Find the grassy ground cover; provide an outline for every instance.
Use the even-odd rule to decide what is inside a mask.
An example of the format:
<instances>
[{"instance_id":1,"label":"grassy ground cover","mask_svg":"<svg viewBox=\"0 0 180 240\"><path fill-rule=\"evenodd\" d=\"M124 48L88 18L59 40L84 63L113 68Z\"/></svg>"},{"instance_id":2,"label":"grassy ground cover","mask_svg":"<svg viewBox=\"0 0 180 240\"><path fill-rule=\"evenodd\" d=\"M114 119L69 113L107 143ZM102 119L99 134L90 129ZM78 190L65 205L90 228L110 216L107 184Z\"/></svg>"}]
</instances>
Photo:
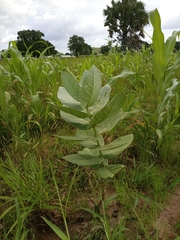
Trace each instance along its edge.
<instances>
[{"instance_id":1,"label":"grassy ground cover","mask_svg":"<svg viewBox=\"0 0 180 240\"><path fill-rule=\"evenodd\" d=\"M124 239L158 239L158 230L153 226L169 195L180 181L179 134L179 78L180 74L178 53L173 53L173 46L177 36L175 32L165 44L160 27L159 14L155 11L151 13L151 21L154 28L153 43L155 48L147 49L142 48L142 51L121 53L113 52L106 56L90 56L86 58L63 59L59 58L42 58L34 59L28 55L23 58L16 48L14 42L7 52L12 58L7 57L5 52L4 58L0 63L0 204L0 238L20 240L27 239L55 239L51 229L62 239L107 239L111 240ZM62 73L68 73L80 82L84 72L90 69L94 65L100 71L102 78L102 84L111 86L110 100L122 91L126 97L126 101L119 110L128 113L136 110L135 114L119 120L115 126L107 132L103 132L102 136L106 146L122 136L133 134L133 141L124 151L109 159L112 165L121 164L125 167L116 173L114 177L104 179L98 176L92 166L83 166L66 161L64 157L71 154L76 154L83 149L79 141L70 141L59 136L75 136L77 128L66 122L60 115L62 104L58 97L58 90L60 86L64 86L62 82ZM176 223L173 229L176 236L180 235Z\"/></svg>"}]
</instances>

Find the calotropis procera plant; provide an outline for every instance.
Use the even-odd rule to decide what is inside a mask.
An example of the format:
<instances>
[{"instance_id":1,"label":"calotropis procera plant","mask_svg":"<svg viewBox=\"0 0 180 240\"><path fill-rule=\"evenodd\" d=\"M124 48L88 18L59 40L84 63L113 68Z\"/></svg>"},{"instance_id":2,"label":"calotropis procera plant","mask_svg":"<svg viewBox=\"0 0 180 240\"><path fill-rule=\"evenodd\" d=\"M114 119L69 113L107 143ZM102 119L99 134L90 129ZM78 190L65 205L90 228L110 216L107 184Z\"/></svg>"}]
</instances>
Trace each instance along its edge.
<instances>
[{"instance_id":1,"label":"calotropis procera plant","mask_svg":"<svg viewBox=\"0 0 180 240\"><path fill-rule=\"evenodd\" d=\"M133 135L131 134L117 138L112 142L106 145L103 137L104 133L111 131L122 119L132 116L133 112L123 112L122 107L126 100L126 96L121 92L111 99L110 100L111 87L107 84L102 87L102 76L100 71L93 65L90 69L85 71L82 76L80 82L72 75L66 72L62 72L62 81L63 87L59 87L58 96L62 104L60 107L60 113L62 118L77 129L75 136L59 136L63 139L71 140L79 142L84 148L83 150L75 154L65 156L64 159L72 163L83 166L92 166L96 171L97 175L103 178L112 177L125 166L121 164L109 164L108 160L112 159L118 155L130 145L133 139Z\"/></svg>"}]
</instances>

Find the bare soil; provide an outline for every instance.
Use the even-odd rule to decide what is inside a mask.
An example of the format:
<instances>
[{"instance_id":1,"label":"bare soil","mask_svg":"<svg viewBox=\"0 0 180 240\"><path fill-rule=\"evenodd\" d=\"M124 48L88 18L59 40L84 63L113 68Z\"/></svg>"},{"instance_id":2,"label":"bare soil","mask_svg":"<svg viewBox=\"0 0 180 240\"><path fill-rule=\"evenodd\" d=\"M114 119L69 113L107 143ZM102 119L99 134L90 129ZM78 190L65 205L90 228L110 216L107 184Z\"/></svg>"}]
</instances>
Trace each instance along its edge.
<instances>
[{"instance_id":1,"label":"bare soil","mask_svg":"<svg viewBox=\"0 0 180 240\"><path fill-rule=\"evenodd\" d=\"M180 233L180 186L178 186L173 193L170 194L167 203L166 207L164 207L160 213L158 218L155 222L153 228L154 230L149 233L150 239L157 239L157 231L158 233L158 240L174 240ZM98 234L97 236L92 232L100 232L100 226L96 226L92 223L93 219L92 214L89 213L83 210L79 210L67 219L68 223L69 230L73 240L79 239L80 240L88 240L90 235L92 239L97 240L102 239L102 240L106 239L101 233L101 239ZM121 210L122 207L116 199L113 199L109 204L107 211L108 218L109 218L112 228L117 225L119 221L123 218L123 214ZM46 228L36 229L36 240L57 240L59 239L50 229ZM125 233L125 239L130 240L135 240L136 238L137 219L132 218L131 221L127 221L126 227L130 230ZM54 222L57 225L62 229L61 223L63 224L62 219L59 218L59 216L52 216L51 221L53 222L53 219L57 219ZM88 207L94 210L97 200L95 199L88 199ZM139 199L139 209L146 207L148 212L149 206L141 199ZM138 232L139 236L138 239L144 240L144 237L142 233L142 239L140 232ZM107 199L112 193L111 191L107 193Z\"/></svg>"},{"instance_id":2,"label":"bare soil","mask_svg":"<svg viewBox=\"0 0 180 240\"><path fill-rule=\"evenodd\" d=\"M155 229L157 229L159 233L158 236L159 240L174 240L180 233L180 231L178 232L180 229L179 227L180 219L180 186L177 186L175 190L173 194L173 195L170 196L168 202L166 206L161 212L158 219L155 223Z\"/></svg>"}]
</instances>

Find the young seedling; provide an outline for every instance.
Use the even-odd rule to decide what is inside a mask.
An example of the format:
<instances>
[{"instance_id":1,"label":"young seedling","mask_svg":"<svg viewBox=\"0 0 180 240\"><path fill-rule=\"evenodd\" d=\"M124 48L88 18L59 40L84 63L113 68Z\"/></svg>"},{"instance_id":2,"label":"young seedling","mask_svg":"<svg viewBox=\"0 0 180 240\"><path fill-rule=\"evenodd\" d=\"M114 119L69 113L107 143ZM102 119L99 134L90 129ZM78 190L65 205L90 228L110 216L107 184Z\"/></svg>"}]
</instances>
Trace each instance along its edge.
<instances>
[{"instance_id":1,"label":"young seedling","mask_svg":"<svg viewBox=\"0 0 180 240\"><path fill-rule=\"evenodd\" d=\"M123 119L132 116L132 112L125 112L121 109L126 101L126 97L124 93L119 93L110 100L111 86L108 84L102 87L102 75L98 68L93 65L88 72L87 69L83 74L79 83L75 77L68 73L64 72L62 74L62 79L63 86L58 89L58 97L62 104L60 107L60 113L62 118L71 125L77 128L76 135L74 136L59 136L63 139L65 139L79 142L84 148L83 150L75 154L64 156L64 159L72 163L83 166L92 166L96 171L97 175L103 178L112 177L125 166L121 164L109 164L109 160L117 156L130 145L133 139L133 135L131 134L119 137L109 144L105 144L103 135L111 130Z\"/></svg>"}]
</instances>

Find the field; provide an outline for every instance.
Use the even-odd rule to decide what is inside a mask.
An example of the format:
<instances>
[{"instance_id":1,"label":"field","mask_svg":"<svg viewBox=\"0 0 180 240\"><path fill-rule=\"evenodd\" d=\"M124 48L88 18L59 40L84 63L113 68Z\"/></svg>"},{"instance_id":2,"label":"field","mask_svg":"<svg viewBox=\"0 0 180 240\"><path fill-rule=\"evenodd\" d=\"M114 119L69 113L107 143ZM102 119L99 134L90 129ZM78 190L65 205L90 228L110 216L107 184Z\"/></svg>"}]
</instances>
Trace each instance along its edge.
<instances>
[{"instance_id":1,"label":"field","mask_svg":"<svg viewBox=\"0 0 180 240\"><path fill-rule=\"evenodd\" d=\"M0 215L0 239L15 240L31 239L38 240L53 239L72 240L119 240L137 240L180 239L179 189L178 185L180 181L180 115L179 111L180 103L179 97L180 93L179 81L180 77L180 54L173 51L178 32L174 32L165 43L158 20L158 14L155 10L150 17L154 30L154 34L152 38L153 46L138 52L127 51L127 53L111 52L107 55L63 59L56 57L48 58L42 57L35 59L28 54L23 58L13 42L0 62Z\"/></svg>"}]
</instances>

